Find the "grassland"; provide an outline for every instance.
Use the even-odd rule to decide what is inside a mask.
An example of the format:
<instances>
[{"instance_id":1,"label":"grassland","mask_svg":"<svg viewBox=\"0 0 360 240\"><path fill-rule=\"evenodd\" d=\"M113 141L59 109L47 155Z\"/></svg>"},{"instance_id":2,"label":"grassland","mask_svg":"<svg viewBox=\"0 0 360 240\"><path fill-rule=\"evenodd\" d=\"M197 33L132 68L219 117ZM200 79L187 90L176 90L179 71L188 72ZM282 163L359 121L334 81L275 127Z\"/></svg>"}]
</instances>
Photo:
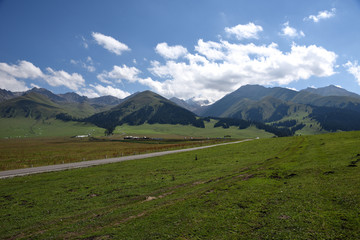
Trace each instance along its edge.
<instances>
[{"instance_id":1,"label":"grassland","mask_svg":"<svg viewBox=\"0 0 360 240\"><path fill-rule=\"evenodd\" d=\"M70 238L93 239L360 239L360 151L358 147L360 143L360 132L347 132L342 133L256 140L244 143L184 153L75 170L6 179L0 180L0 239L57 239Z\"/></svg>"},{"instance_id":2,"label":"grassland","mask_svg":"<svg viewBox=\"0 0 360 240\"><path fill-rule=\"evenodd\" d=\"M58 120L53 119L45 120L38 120L27 118L0 118L0 138L17 138L40 137L56 137L72 136L79 135L90 134L94 136L100 136L104 134L104 129L95 126L90 124L74 122L65 122Z\"/></svg>"},{"instance_id":3,"label":"grassland","mask_svg":"<svg viewBox=\"0 0 360 240\"><path fill-rule=\"evenodd\" d=\"M257 137L262 138L268 138L274 136L273 134L260 130L253 126L249 127L250 128L240 130L236 127L232 127L225 129L220 127L214 128L215 120L211 120L210 122L205 122L205 128L199 128L188 125L188 126L179 125L161 124L145 124L137 126L132 126L126 125L118 126L114 132L118 134L156 136L160 137L165 136L173 138L195 137L210 138L222 138L227 135L232 137L236 139L253 138Z\"/></svg>"},{"instance_id":4,"label":"grassland","mask_svg":"<svg viewBox=\"0 0 360 240\"><path fill-rule=\"evenodd\" d=\"M90 134L93 136L103 136L105 129L97 127L91 124L75 122L65 122L53 119L45 120L38 120L26 118L0 118L0 138L17 138L40 137L60 137ZM129 135L142 135L166 138L182 138L186 137L215 138L221 138L228 134L233 138L248 138L259 137L263 138L272 137L273 134L251 127L247 129L239 130L238 128L232 127L228 129L218 128L214 128L215 120L211 120L210 122L206 122L205 128L199 128L192 126L175 125L165 124L145 124L137 126L130 126L125 124L117 127L114 133L122 136Z\"/></svg>"},{"instance_id":5,"label":"grassland","mask_svg":"<svg viewBox=\"0 0 360 240\"><path fill-rule=\"evenodd\" d=\"M1 118L0 125L7 126L0 129L0 136L10 136L0 139L0 170L6 170L82 161L139 154L151 152L168 150L214 143L225 136L231 136L232 139L241 139L258 137L265 138L273 137L273 135L262 130L252 127L242 130L232 127L228 129L218 128L214 128L214 119L210 122L206 123L206 128L199 128L190 126L163 124L146 124L138 126L134 126L124 125L117 127L114 135L109 137L103 137L104 129L88 124L73 122L65 122L53 119L42 121L18 118L8 119ZM154 137L168 140L164 141L121 142L112 140L119 140L128 135ZM89 134L97 138L84 139L70 138L70 136L80 135ZM206 139L206 141L196 141L196 139ZM178 140L183 141L169 141L169 139Z\"/></svg>"},{"instance_id":6,"label":"grassland","mask_svg":"<svg viewBox=\"0 0 360 240\"><path fill-rule=\"evenodd\" d=\"M7 170L32 167L68 163L125 156L139 154L177 149L213 144L230 140L224 139L204 139L185 140L152 140L130 141L120 141L109 138L87 138L83 139L79 138L33 138L11 139L0 139L0 170Z\"/></svg>"}]
</instances>

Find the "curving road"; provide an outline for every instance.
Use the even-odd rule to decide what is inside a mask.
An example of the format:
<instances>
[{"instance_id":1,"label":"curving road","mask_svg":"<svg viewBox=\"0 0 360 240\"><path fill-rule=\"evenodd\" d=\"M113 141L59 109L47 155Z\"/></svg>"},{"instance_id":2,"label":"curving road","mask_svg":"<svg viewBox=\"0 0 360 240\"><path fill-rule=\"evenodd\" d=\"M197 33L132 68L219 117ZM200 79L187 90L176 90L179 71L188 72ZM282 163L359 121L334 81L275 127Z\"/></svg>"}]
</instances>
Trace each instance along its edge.
<instances>
[{"instance_id":1,"label":"curving road","mask_svg":"<svg viewBox=\"0 0 360 240\"><path fill-rule=\"evenodd\" d=\"M78 162L72 163L53 165L37 167L29 168L19 169L4 171L0 171L0 179L33 174L65 170L77 168L82 168L99 165L119 162L147 158L161 156L171 154L191 151L209 148L225 145L231 144L235 144L253 140L254 139L248 139L240 141L218 144L205 146L183 149L167 151L136 155L114 158L95 160Z\"/></svg>"}]
</instances>

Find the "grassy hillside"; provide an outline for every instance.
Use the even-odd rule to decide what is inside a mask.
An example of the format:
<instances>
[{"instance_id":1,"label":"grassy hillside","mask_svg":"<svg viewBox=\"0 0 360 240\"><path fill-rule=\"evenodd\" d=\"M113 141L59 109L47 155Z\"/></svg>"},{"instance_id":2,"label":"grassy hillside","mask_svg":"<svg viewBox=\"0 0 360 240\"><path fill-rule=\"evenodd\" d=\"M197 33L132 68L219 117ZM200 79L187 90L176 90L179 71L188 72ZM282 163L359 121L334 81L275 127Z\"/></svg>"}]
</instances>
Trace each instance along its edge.
<instances>
[{"instance_id":1,"label":"grassy hillside","mask_svg":"<svg viewBox=\"0 0 360 240\"><path fill-rule=\"evenodd\" d=\"M124 124L135 125L141 125L145 123L175 124L190 125L201 127L202 121L197 121L195 114L181 107L161 96L150 91L144 91L126 100L117 106L107 111L96 114L84 120L100 127L113 130L117 126Z\"/></svg>"},{"instance_id":2,"label":"grassy hillside","mask_svg":"<svg viewBox=\"0 0 360 240\"><path fill-rule=\"evenodd\" d=\"M4 239L14 238L33 239L67 238L102 239L360 239L360 173L358 169L360 165L360 132L347 132L312 136L254 140L250 142L148 159L125 162L89 168L0 180L0 236Z\"/></svg>"},{"instance_id":3,"label":"grassy hillside","mask_svg":"<svg viewBox=\"0 0 360 240\"><path fill-rule=\"evenodd\" d=\"M53 102L48 98L40 94L34 93L30 93L20 97L14 98L0 104L0 117L5 118L10 118L23 117L35 119L46 118L51 117L55 117L56 114L62 111L61 107L57 104Z\"/></svg>"},{"instance_id":4,"label":"grassy hillside","mask_svg":"<svg viewBox=\"0 0 360 240\"><path fill-rule=\"evenodd\" d=\"M203 116L208 116L228 118L232 118L271 123L278 121L285 121L297 112L302 111L305 118L309 119L317 125L321 124L319 130L310 129L312 124L308 124L302 119L297 119L300 124L306 124L307 129L302 132L311 133L321 132L323 128L327 131L339 131L360 130L360 99L355 94L334 86L330 86L322 89L306 89L299 92L279 87L267 88L257 85L246 85L227 95L209 107L203 114Z\"/></svg>"},{"instance_id":5,"label":"grassy hillside","mask_svg":"<svg viewBox=\"0 0 360 240\"><path fill-rule=\"evenodd\" d=\"M268 88L258 85L246 85L241 87L235 91L225 96L221 99L209 107L203 114L203 116L211 116L220 117L218 116L228 117L236 113L231 111L239 111L238 107L242 107L240 101L247 100L243 103L252 102L258 101L265 97L270 97L275 98L282 101L288 101L294 97L297 93L297 92L289 89L277 87L272 88Z\"/></svg>"},{"instance_id":6,"label":"grassy hillside","mask_svg":"<svg viewBox=\"0 0 360 240\"><path fill-rule=\"evenodd\" d=\"M54 102L47 97L38 93L32 92L25 95L11 99L7 101L0 103L0 118L26 118L39 120L44 119L55 118L57 114L61 113L65 113L73 117L78 118L82 118L87 117L100 111L108 109L107 107L102 107L96 108L92 106L87 102L79 103L58 103Z\"/></svg>"}]
</instances>

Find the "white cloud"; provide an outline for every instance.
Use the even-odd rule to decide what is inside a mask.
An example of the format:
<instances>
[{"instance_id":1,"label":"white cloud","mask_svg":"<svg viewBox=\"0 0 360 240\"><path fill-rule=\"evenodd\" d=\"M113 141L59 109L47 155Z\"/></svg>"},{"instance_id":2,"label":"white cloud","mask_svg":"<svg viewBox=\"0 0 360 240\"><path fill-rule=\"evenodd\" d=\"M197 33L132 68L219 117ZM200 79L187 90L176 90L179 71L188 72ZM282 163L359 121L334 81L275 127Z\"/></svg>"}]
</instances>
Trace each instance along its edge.
<instances>
[{"instance_id":1,"label":"white cloud","mask_svg":"<svg viewBox=\"0 0 360 240\"><path fill-rule=\"evenodd\" d=\"M85 69L89 72L93 72L96 71L96 67L95 69L94 64L92 59L89 55L86 60L86 62L84 62L80 60L77 61L72 59L71 58L70 63L72 63L74 65L78 65Z\"/></svg>"},{"instance_id":2,"label":"white cloud","mask_svg":"<svg viewBox=\"0 0 360 240\"><path fill-rule=\"evenodd\" d=\"M90 72L94 72L96 69L94 66L88 65L84 65L85 68Z\"/></svg>"},{"instance_id":3,"label":"white cloud","mask_svg":"<svg viewBox=\"0 0 360 240\"><path fill-rule=\"evenodd\" d=\"M97 93L94 89L90 88L83 88L83 89L76 91L76 93L82 96L87 96L89 98L95 98L100 97L99 93Z\"/></svg>"},{"instance_id":4,"label":"white cloud","mask_svg":"<svg viewBox=\"0 0 360 240\"><path fill-rule=\"evenodd\" d=\"M275 84L286 85L292 82L313 77L325 77L335 74L334 69L337 56L335 53L315 45L305 46L301 46L293 44L289 52L282 52L275 43L269 45L241 44L233 44L226 41L214 42L205 42L200 39L195 49L199 53L193 54L188 54L185 58L189 61L177 61L169 60L162 64L154 60L149 70L154 76L163 80L157 81L150 79L139 81L141 83L151 87L154 90L168 97L176 96L185 99L192 97L207 99L214 101L244 85L249 84L255 84L270 85Z\"/></svg>"},{"instance_id":5,"label":"white cloud","mask_svg":"<svg viewBox=\"0 0 360 240\"><path fill-rule=\"evenodd\" d=\"M317 15L315 16L316 15L311 15L308 17L304 18L304 21L308 21L311 20L316 23L323 19L326 19L334 17L336 12L336 8L332 8L331 11L323 10L325 11L319 11Z\"/></svg>"},{"instance_id":6,"label":"white cloud","mask_svg":"<svg viewBox=\"0 0 360 240\"><path fill-rule=\"evenodd\" d=\"M23 81L18 80L14 77L5 73L5 72L0 71L0 88L12 91L26 91L30 88L27 87L25 82Z\"/></svg>"},{"instance_id":7,"label":"white cloud","mask_svg":"<svg viewBox=\"0 0 360 240\"><path fill-rule=\"evenodd\" d=\"M294 28L293 28L289 26L289 22L287 22L283 24L282 33L281 31L280 35L292 38L300 37L304 37L306 35L302 32L304 31L299 31Z\"/></svg>"},{"instance_id":8,"label":"white cloud","mask_svg":"<svg viewBox=\"0 0 360 240\"><path fill-rule=\"evenodd\" d=\"M94 84L90 84L90 87L92 88L85 88L80 91L77 92L78 94L86 96L90 98L94 98L97 97L110 95L121 99L125 98L131 94L127 92L117 88L115 88L111 86L103 86L98 84L92 85Z\"/></svg>"},{"instance_id":9,"label":"white cloud","mask_svg":"<svg viewBox=\"0 0 360 240\"><path fill-rule=\"evenodd\" d=\"M115 88L111 86L107 86L105 87L101 85L97 84L95 85L90 85L102 96L109 95L114 96L118 98L122 99L130 95L131 94L127 92L117 88Z\"/></svg>"},{"instance_id":10,"label":"white cloud","mask_svg":"<svg viewBox=\"0 0 360 240\"><path fill-rule=\"evenodd\" d=\"M165 42L157 44L157 45L155 49L158 54L167 59L177 59L187 54L187 52L188 52L186 48L180 45L170 46Z\"/></svg>"},{"instance_id":11,"label":"white cloud","mask_svg":"<svg viewBox=\"0 0 360 240\"><path fill-rule=\"evenodd\" d=\"M126 44L122 43L119 41L110 36L107 36L100 33L93 32L92 35L96 42L103 47L111 52L117 54L115 55L120 55L125 51L130 51L130 49Z\"/></svg>"},{"instance_id":12,"label":"white cloud","mask_svg":"<svg viewBox=\"0 0 360 240\"><path fill-rule=\"evenodd\" d=\"M25 82L18 79L33 79L42 78L44 75L41 70L30 62L22 60L23 61L19 61L18 65L10 65L6 63L0 63L0 88L2 88L13 91L24 91L29 90Z\"/></svg>"},{"instance_id":13,"label":"white cloud","mask_svg":"<svg viewBox=\"0 0 360 240\"><path fill-rule=\"evenodd\" d=\"M289 87L285 87L290 90L297 91L297 92L299 91L295 88Z\"/></svg>"},{"instance_id":14,"label":"white cloud","mask_svg":"<svg viewBox=\"0 0 360 240\"><path fill-rule=\"evenodd\" d=\"M204 42L201 38L198 42L197 46L195 46L195 50L206 57L207 59L212 60L220 60L224 58L225 56L224 52L223 51L223 45L220 43L214 42L212 41ZM202 60L197 60L200 61Z\"/></svg>"},{"instance_id":15,"label":"white cloud","mask_svg":"<svg viewBox=\"0 0 360 240\"><path fill-rule=\"evenodd\" d=\"M79 88L80 87L85 85L85 81L81 75L77 73L70 74L62 70L58 71L54 71L51 67L46 68L48 74L44 75L43 78L49 85L54 86L65 86L70 89L73 90L78 90Z\"/></svg>"},{"instance_id":16,"label":"white cloud","mask_svg":"<svg viewBox=\"0 0 360 240\"><path fill-rule=\"evenodd\" d=\"M86 60L89 64L93 65L94 64L92 59L89 55Z\"/></svg>"},{"instance_id":17,"label":"white cloud","mask_svg":"<svg viewBox=\"0 0 360 240\"><path fill-rule=\"evenodd\" d=\"M121 82L122 80L126 80L130 82L134 82L138 79L137 75L142 72L141 71L134 67L129 67L124 64L121 68L121 66L114 65L113 70L109 72L105 71L97 76L97 77L101 82L109 84L111 83L111 80L115 80L117 82Z\"/></svg>"},{"instance_id":18,"label":"white cloud","mask_svg":"<svg viewBox=\"0 0 360 240\"><path fill-rule=\"evenodd\" d=\"M230 28L228 27L225 28L225 32L231 35L235 35L238 40L256 38L254 39L258 39L258 33L264 30L263 29L262 27L251 22L247 23L249 24L243 25L240 24L238 25Z\"/></svg>"},{"instance_id":19,"label":"white cloud","mask_svg":"<svg viewBox=\"0 0 360 240\"><path fill-rule=\"evenodd\" d=\"M89 47L86 39L82 36L81 35L82 43L82 44L85 49L89 49L87 48Z\"/></svg>"},{"instance_id":20,"label":"white cloud","mask_svg":"<svg viewBox=\"0 0 360 240\"><path fill-rule=\"evenodd\" d=\"M29 85L33 88L42 88L40 86L33 83L32 83Z\"/></svg>"},{"instance_id":21,"label":"white cloud","mask_svg":"<svg viewBox=\"0 0 360 240\"><path fill-rule=\"evenodd\" d=\"M346 67L348 72L353 75L356 79L359 85L360 85L360 67L357 61L353 62L348 61L345 65L344 63L344 67Z\"/></svg>"},{"instance_id":22,"label":"white cloud","mask_svg":"<svg viewBox=\"0 0 360 240\"><path fill-rule=\"evenodd\" d=\"M34 79L42 77L43 75L42 71L37 67L35 66L30 62L22 60L23 61L20 61L18 65L10 65L6 63L0 63L0 71L5 73L13 77L18 78L22 78L26 79L27 78Z\"/></svg>"},{"instance_id":23,"label":"white cloud","mask_svg":"<svg viewBox=\"0 0 360 240\"><path fill-rule=\"evenodd\" d=\"M10 65L6 63L0 63L0 74L1 82L0 87L10 90L17 91L23 91L28 89L25 82L19 79L29 80L27 79L37 79L46 81L49 85L54 86L65 86L72 90L77 90L80 86L84 86L85 81L81 75L77 73L70 74L62 70L56 71L49 67L46 69L48 73L43 73L40 68L37 67L30 62L22 60L18 65Z\"/></svg>"},{"instance_id":24,"label":"white cloud","mask_svg":"<svg viewBox=\"0 0 360 240\"><path fill-rule=\"evenodd\" d=\"M113 84L112 80L121 83L124 80L132 83L137 82L141 84L149 87L158 93L162 92L164 86L161 82L155 81L149 77L144 79L138 76L141 72L140 70L134 67L129 67L124 64L123 66L114 66L112 71L109 72L105 71L97 76L100 81L107 84ZM104 87L100 85L90 85L101 95L111 95L119 97L119 96L123 96L122 99L131 94L127 92L119 89L114 88L110 86ZM156 62L152 63L156 65Z\"/></svg>"}]
</instances>

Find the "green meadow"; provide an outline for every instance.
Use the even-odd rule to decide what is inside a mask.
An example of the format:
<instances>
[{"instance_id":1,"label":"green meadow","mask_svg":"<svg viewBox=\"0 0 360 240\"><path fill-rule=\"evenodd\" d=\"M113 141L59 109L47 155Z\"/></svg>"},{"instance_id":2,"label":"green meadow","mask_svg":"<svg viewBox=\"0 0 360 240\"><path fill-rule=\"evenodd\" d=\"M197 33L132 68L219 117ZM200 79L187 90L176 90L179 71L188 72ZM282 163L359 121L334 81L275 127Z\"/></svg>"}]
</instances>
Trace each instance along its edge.
<instances>
[{"instance_id":1,"label":"green meadow","mask_svg":"<svg viewBox=\"0 0 360 240\"><path fill-rule=\"evenodd\" d=\"M103 138L98 139L94 138L58 138L42 138L0 139L0 171L7 170L68 163L110 158L141 154L178 149L214 144L230 140L222 139L208 139L180 140L141 140L137 141L133 140L126 141Z\"/></svg>"},{"instance_id":2,"label":"green meadow","mask_svg":"<svg viewBox=\"0 0 360 240\"><path fill-rule=\"evenodd\" d=\"M188 125L181 125L159 124L144 124L137 126L124 125L116 127L115 134L141 135L154 136L172 138L196 137L199 138L222 138L225 136L229 136L232 138L239 139L259 137L260 138L268 138L274 136L273 134L264 131L252 126L246 129L241 130L236 127L230 127L226 129L221 127L213 128L216 121L212 119L210 122L205 122L205 128L200 128Z\"/></svg>"},{"instance_id":3,"label":"green meadow","mask_svg":"<svg viewBox=\"0 0 360 240\"><path fill-rule=\"evenodd\" d=\"M360 233L360 138L360 132L342 132L322 135L260 139L242 143L183 153L81 169L33 175L0 180L0 239L182 239L360 239Z\"/></svg>"},{"instance_id":4,"label":"green meadow","mask_svg":"<svg viewBox=\"0 0 360 240\"><path fill-rule=\"evenodd\" d=\"M253 137L268 138L274 136L267 132L258 129L252 126L246 129L240 130L235 127L231 127L227 129L219 128L214 128L215 121L213 120L207 123L205 128L199 128L191 126L163 124L145 124L138 126L123 125L116 128L114 135L108 136L104 136L105 129L99 128L93 125L89 124L74 122L67 122L51 119L42 121L38 121L29 119L15 118L11 119L1 118L0 125L5 126L0 129L0 162L0 170L5 170L75 162L140 154L152 152L184 148L216 143L236 139L255 138ZM132 136L157 138L157 140L135 141L125 141L121 140L126 136ZM74 138L71 136L91 134L91 138Z\"/></svg>"},{"instance_id":5,"label":"green meadow","mask_svg":"<svg viewBox=\"0 0 360 240\"><path fill-rule=\"evenodd\" d=\"M183 138L187 137L206 138L222 138L227 135L237 139L244 138L252 138L256 136L263 138L273 137L273 134L258 129L253 126L240 130L234 126L224 130L222 127L214 128L215 120L211 120L210 122L205 122L205 128L198 128L193 126L187 125L155 124L145 124L136 126L132 126L125 124L116 128L114 134L121 136L134 135L168 138ZM0 138L11 138L56 137L69 137L79 135L91 134L93 136L103 136L105 131L106 130L91 124L70 121L68 122L52 119L44 120L39 120L24 118L0 118L0 125L2 126L0 130Z\"/></svg>"},{"instance_id":6,"label":"green meadow","mask_svg":"<svg viewBox=\"0 0 360 240\"><path fill-rule=\"evenodd\" d=\"M54 137L67 137L79 135L85 135L90 134L94 136L100 136L104 134L104 129L95 126L91 124L74 122L65 122L58 120L53 119L43 120L39 120L24 118L0 118L0 138L13 138Z\"/></svg>"}]
</instances>

